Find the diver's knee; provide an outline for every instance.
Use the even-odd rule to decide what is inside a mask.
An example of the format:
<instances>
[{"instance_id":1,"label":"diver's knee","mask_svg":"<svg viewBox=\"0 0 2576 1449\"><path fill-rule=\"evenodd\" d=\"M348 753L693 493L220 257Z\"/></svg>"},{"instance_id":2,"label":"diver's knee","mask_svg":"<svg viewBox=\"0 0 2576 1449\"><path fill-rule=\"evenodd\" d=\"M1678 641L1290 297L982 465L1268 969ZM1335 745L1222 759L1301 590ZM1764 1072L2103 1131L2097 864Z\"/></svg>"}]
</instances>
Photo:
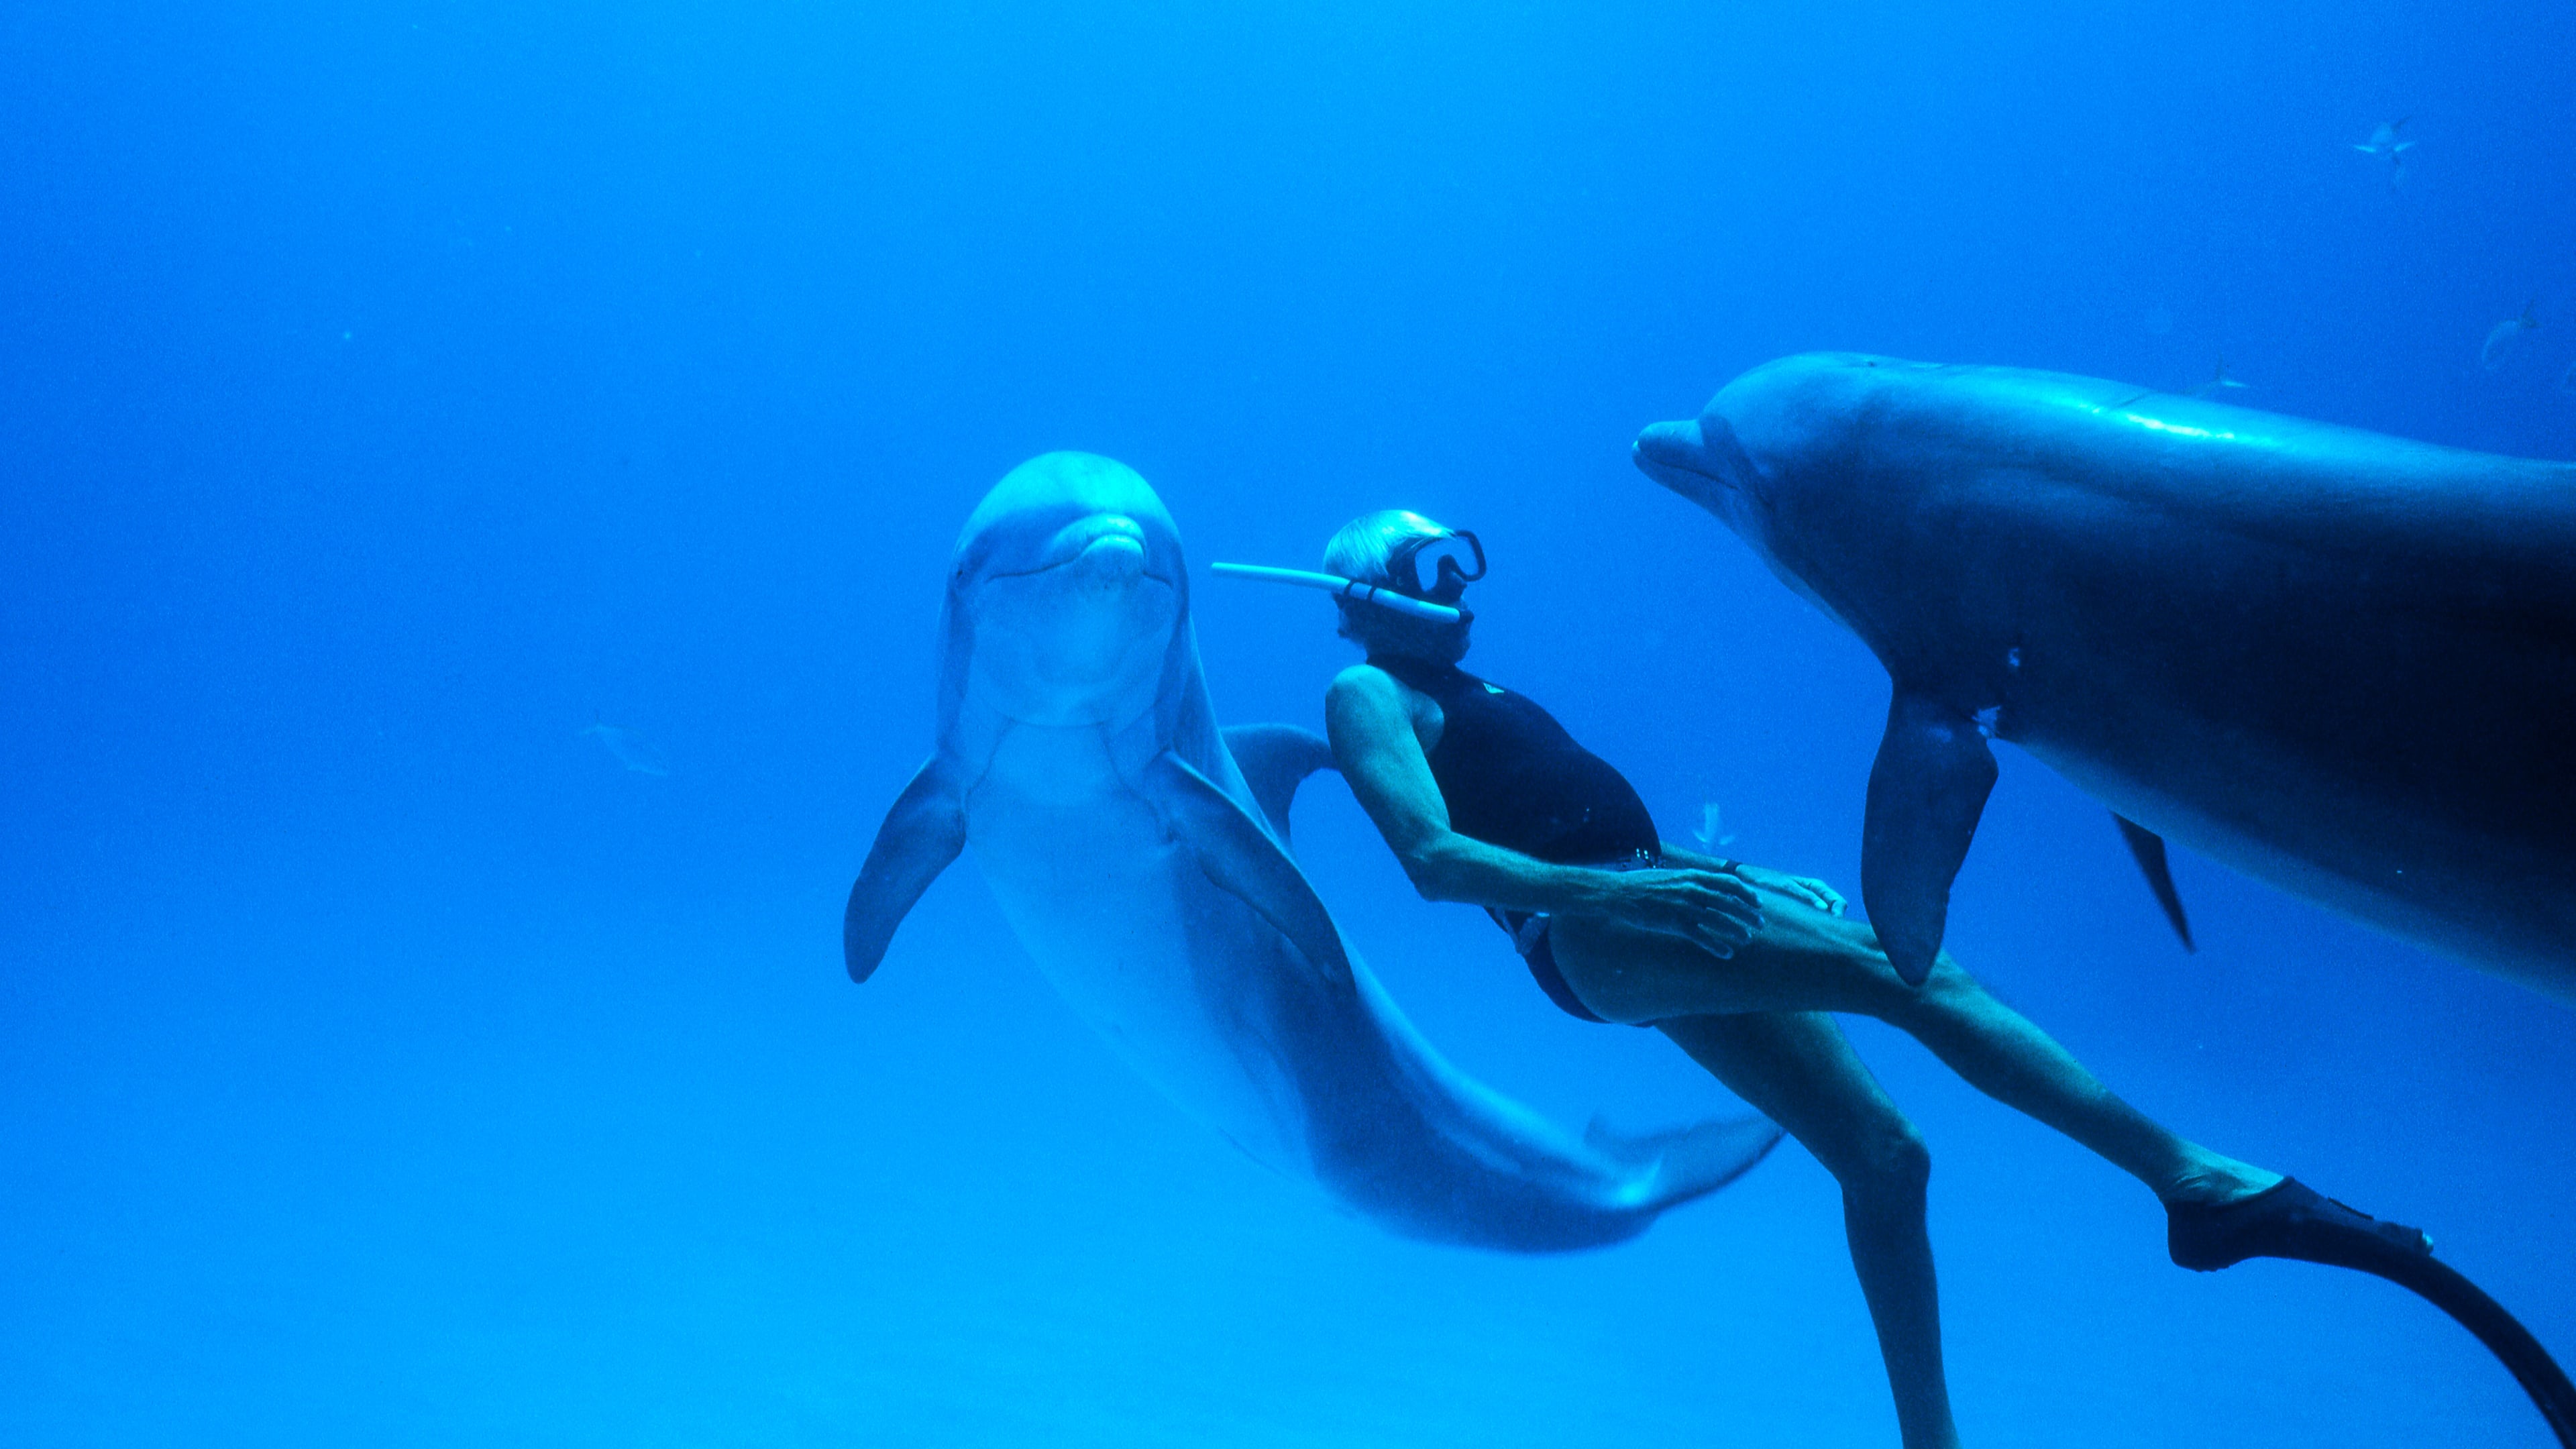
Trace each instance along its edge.
<instances>
[{"instance_id":1,"label":"diver's knee","mask_svg":"<svg viewBox=\"0 0 2576 1449\"><path fill-rule=\"evenodd\" d=\"M1884 1190L1903 1192L1910 1196L1920 1196L1926 1191L1931 1170L1931 1157L1928 1146L1917 1129L1908 1121L1901 1121L1879 1135L1871 1150L1870 1167L1872 1179Z\"/></svg>"},{"instance_id":2,"label":"diver's knee","mask_svg":"<svg viewBox=\"0 0 2576 1449\"><path fill-rule=\"evenodd\" d=\"M1939 954L1922 983L1902 988L1896 1000L1896 1010L1885 1019L1898 1026L1930 1016L1956 1015L1973 1011L1986 994L1982 985L1946 951Z\"/></svg>"},{"instance_id":3,"label":"diver's knee","mask_svg":"<svg viewBox=\"0 0 2576 1449\"><path fill-rule=\"evenodd\" d=\"M1899 1116L1871 1125L1842 1160L1830 1165L1845 1193L1879 1202L1919 1201L1926 1192L1931 1169L1931 1154L1918 1129L1908 1120Z\"/></svg>"}]
</instances>

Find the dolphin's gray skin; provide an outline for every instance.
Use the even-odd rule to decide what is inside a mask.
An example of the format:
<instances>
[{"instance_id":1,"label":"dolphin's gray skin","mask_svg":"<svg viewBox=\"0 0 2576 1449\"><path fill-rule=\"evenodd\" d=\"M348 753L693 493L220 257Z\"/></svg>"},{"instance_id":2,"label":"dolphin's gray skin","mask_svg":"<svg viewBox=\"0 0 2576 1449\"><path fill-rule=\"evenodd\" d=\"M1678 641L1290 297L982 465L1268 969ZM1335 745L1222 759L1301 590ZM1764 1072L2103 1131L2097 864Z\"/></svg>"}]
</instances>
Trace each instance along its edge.
<instances>
[{"instance_id":1,"label":"dolphin's gray skin","mask_svg":"<svg viewBox=\"0 0 2576 1449\"><path fill-rule=\"evenodd\" d=\"M1663 1209L1717 1188L1751 1166L1778 1140L1778 1128L1753 1117L1638 1140L1578 1142L1451 1068L1417 1035L1345 942L1285 848L1287 807L1299 778L1332 762L1321 738L1281 726L1216 729L1198 662L1179 537L1159 498L1131 469L1096 455L1053 452L1010 472L970 516L949 570L936 751L891 810L849 898L843 944L851 977L868 979L906 910L969 843L1018 937L1061 993L1146 1077L1266 1165L1315 1182L1355 1210L1406 1236L1525 1252L1605 1245L1641 1233Z\"/></svg>"},{"instance_id":2,"label":"dolphin's gray skin","mask_svg":"<svg viewBox=\"0 0 2576 1449\"><path fill-rule=\"evenodd\" d=\"M2273 883L2565 1000L2576 1000L2576 467L2460 451L2076 376L1823 353L1774 361L1730 382L1695 421L1650 426L1634 448L1644 471L1727 521L1786 583L1860 635L1895 685L1887 733L1868 783L1863 897L1893 963L1917 979L1938 951L1952 882L1995 774L1985 735L2015 741L2139 827L2130 841L2155 874L2163 834Z\"/></svg>"}]
</instances>

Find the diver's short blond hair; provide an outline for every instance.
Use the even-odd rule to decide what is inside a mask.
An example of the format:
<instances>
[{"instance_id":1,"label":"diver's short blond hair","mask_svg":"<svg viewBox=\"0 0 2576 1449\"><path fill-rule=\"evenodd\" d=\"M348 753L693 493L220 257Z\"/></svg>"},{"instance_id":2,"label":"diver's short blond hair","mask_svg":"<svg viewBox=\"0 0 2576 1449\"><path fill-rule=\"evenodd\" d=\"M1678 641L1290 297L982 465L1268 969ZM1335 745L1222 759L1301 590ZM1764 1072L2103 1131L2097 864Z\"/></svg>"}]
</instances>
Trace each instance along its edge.
<instances>
[{"instance_id":1,"label":"diver's short blond hair","mask_svg":"<svg viewBox=\"0 0 2576 1449\"><path fill-rule=\"evenodd\" d=\"M1326 544L1322 566L1325 572L1376 586L1393 584L1389 562L1396 549L1410 539L1446 537L1453 531L1426 516L1404 509L1386 509L1362 515L1341 527Z\"/></svg>"}]
</instances>

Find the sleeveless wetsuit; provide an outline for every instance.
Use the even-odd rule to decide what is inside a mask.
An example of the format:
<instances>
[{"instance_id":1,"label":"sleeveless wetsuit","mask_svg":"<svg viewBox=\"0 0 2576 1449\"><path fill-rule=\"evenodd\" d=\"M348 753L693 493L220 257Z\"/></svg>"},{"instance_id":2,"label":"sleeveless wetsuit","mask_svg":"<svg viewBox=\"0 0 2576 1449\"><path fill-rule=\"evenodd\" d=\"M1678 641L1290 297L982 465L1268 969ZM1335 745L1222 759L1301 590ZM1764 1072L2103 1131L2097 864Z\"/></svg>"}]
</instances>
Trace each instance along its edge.
<instances>
[{"instance_id":1,"label":"sleeveless wetsuit","mask_svg":"<svg viewBox=\"0 0 2576 1449\"><path fill-rule=\"evenodd\" d=\"M1371 657L1368 663L1434 700L1444 712L1444 730L1427 758L1457 833L1552 863L1619 870L1657 867L1661 862L1660 839L1650 814L1634 789L1611 765L1584 749L1539 705L1455 668L1415 658ZM1489 912L1509 934L1539 986L1560 1008L1584 1020L1602 1022L1568 987L1552 955L1543 914L1494 910Z\"/></svg>"}]
</instances>

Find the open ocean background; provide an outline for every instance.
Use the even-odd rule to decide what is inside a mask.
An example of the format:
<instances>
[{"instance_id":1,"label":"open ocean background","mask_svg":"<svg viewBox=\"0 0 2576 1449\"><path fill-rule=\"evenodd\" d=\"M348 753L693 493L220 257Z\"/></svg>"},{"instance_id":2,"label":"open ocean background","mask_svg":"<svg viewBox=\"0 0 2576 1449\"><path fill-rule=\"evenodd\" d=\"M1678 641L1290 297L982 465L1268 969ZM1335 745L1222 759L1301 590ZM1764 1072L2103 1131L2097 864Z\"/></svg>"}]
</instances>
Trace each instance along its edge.
<instances>
[{"instance_id":1,"label":"open ocean background","mask_svg":"<svg viewBox=\"0 0 2576 1449\"><path fill-rule=\"evenodd\" d=\"M1329 530L1362 509L1405 504L1481 533L1493 557L1473 668L1532 694L1628 772L1675 837L1718 802L1738 854L1856 886L1861 793L1887 689L1862 647L1783 589L1714 521L1632 470L1627 441L1763 359L1817 347L2064 369L2181 389L2225 362L2246 404L2502 453L2576 458L2576 17L2566 3L1607 3L253 4L22 0L0 11L0 1442L11 1445L1824 1446L1894 1444L1893 1419L1826 1174L1797 1149L1613 1251L1529 1260L1394 1241L1249 1162L1120 1067L1021 958L969 862L934 887L865 989L842 977L838 915L880 815L931 742L932 629L948 547L973 501L1027 455L1082 447L1139 467L1181 522L1220 716L1315 724L1341 645L1321 598L1206 578L1215 558L1311 567ZM2123 1092L2185 1133L2410 1223L2576 1361L2576 1013L2182 856L2176 870L2204 949L2180 953L2101 809L2010 750L1951 923L1959 955ZM2437 1312L2376 1280L2274 1261L2198 1277L2165 1262L2158 1206L2124 1176L1962 1086L1907 1039L1855 1022L1862 1052L1928 1134L1954 1396L1973 1445L2546 1446L2547 1432L2505 1372ZM1559 1016L1477 911L1421 903L1331 776L1299 801L1300 853L1346 930L1427 1034L1465 1068L1557 1117L1660 1124L1732 1107L1661 1039ZM668 775L629 772L586 728L603 721L649 737ZM2409 115L2406 182L2352 145ZM2535 297L2539 323L2489 370L2481 340Z\"/></svg>"}]
</instances>

